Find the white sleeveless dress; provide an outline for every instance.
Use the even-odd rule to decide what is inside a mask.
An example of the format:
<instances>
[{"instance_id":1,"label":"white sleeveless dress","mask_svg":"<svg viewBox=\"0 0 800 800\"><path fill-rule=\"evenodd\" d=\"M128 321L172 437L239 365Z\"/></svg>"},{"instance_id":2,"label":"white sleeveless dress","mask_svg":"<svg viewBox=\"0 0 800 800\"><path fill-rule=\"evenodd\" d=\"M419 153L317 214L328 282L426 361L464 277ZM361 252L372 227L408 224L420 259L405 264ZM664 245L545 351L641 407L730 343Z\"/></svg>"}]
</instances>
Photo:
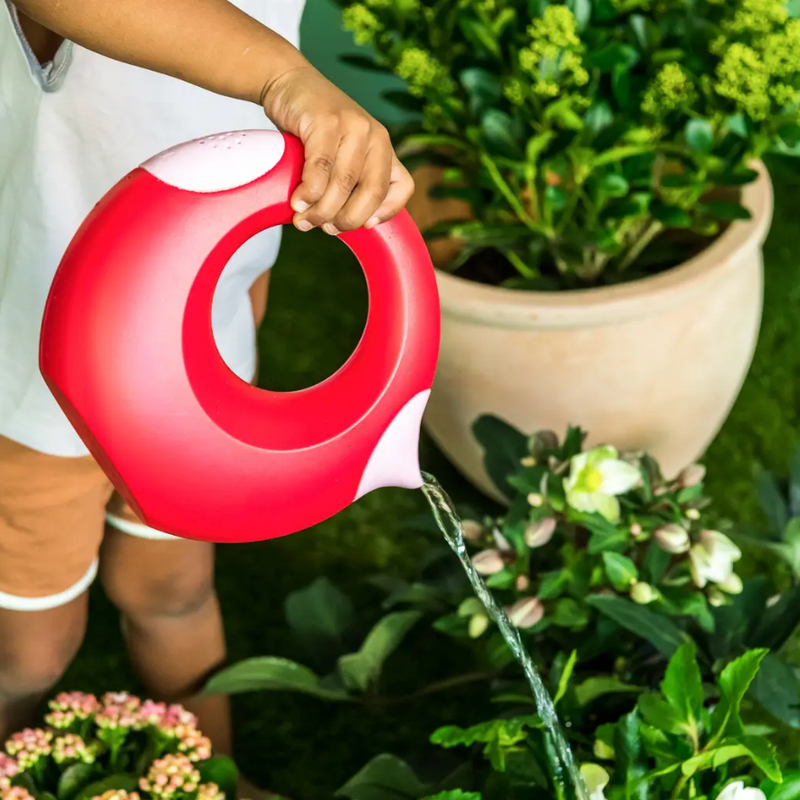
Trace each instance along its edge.
<instances>
[{"instance_id":1,"label":"white sleeveless dress","mask_svg":"<svg viewBox=\"0 0 800 800\"><path fill-rule=\"evenodd\" d=\"M71 238L94 204L125 174L156 153L184 141L226 130L273 127L258 106L222 97L168 77L114 61L67 42L60 49L53 63L41 68L19 30L13 5L0 0L0 435L51 455L74 457L88 453L48 391L38 371L38 340L43 308L55 270ZM281 235L276 228L251 239L234 257L223 274L214 302L213 327L221 355L237 375L248 380L255 369L255 333L248 293L249 285L275 262ZM235 0L241 9L297 46L304 0Z\"/></svg>"}]
</instances>

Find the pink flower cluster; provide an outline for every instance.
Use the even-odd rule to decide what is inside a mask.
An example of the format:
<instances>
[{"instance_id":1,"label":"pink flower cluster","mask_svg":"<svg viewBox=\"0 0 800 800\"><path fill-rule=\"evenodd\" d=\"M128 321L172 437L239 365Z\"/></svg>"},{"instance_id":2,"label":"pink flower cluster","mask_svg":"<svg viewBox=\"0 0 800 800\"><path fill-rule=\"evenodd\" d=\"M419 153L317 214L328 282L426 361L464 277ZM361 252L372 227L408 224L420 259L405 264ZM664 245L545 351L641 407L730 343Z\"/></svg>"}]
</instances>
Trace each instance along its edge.
<instances>
[{"instance_id":1,"label":"pink flower cluster","mask_svg":"<svg viewBox=\"0 0 800 800\"><path fill-rule=\"evenodd\" d=\"M79 692L72 692L68 693L61 693L48 703L51 713L45 717L46 723L55 729L66 729L76 720L85 720L99 711L101 707L99 702L93 694L87 694Z\"/></svg>"},{"instance_id":2,"label":"pink flower cluster","mask_svg":"<svg viewBox=\"0 0 800 800\"><path fill-rule=\"evenodd\" d=\"M220 789L217 784L211 783L206 784L202 784L198 787L197 800L224 800L224 794Z\"/></svg>"},{"instance_id":3,"label":"pink flower cluster","mask_svg":"<svg viewBox=\"0 0 800 800\"><path fill-rule=\"evenodd\" d=\"M35 800L26 789L22 787L12 787L0 790L0 800Z\"/></svg>"},{"instance_id":4,"label":"pink flower cluster","mask_svg":"<svg viewBox=\"0 0 800 800\"><path fill-rule=\"evenodd\" d=\"M191 793L198 789L200 778L200 774L186 755L180 754L169 754L154 762L146 776L140 779L139 787L142 791L149 792L156 798L171 798L178 792Z\"/></svg>"},{"instance_id":5,"label":"pink flower cluster","mask_svg":"<svg viewBox=\"0 0 800 800\"><path fill-rule=\"evenodd\" d=\"M81 762L89 764L94 762L96 758L96 753L94 748L87 745L81 737L74 734L67 734L56 738L53 744L53 758L56 763L61 764L72 761Z\"/></svg>"},{"instance_id":6,"label":"pink flower cluster","mask_svg":"<svg viewBox=\"0 0 800 800\"><path fill-rule=\"evenodd\" d=\"M10 788L10 779L19 773L19 767L17 763L14 759L0 751L0 792L4 792Z\"/></svg>"},{"instance_id":7,"label":"pink flower cluster","mask_svg":"<svg viewBox=\"0 0 800 800\"><path fill-rule=\"evenodd\" d=\"M44 756L49 755L52 751L52 742L53 736L52 732L39 729L26 729L13 735L6 743L6 751L8 755L15 757L18 767L22 770L26 770L35 764Z\"/></svg>"},{"instance_id":8,"label":"pink flower cluster","mask_svg":"<svg viewBox=\"0 0 800 800\"><path fill-rule=\"evenodd\" d=\"M134 792L129 792L119 789L121 790L109 790L99 796L92 798L92 800L139 800L140 797L138 793Z\"/></svg>"},{"instance_id":9,"label":"pink flower cluster","mask_svg":"<svg viewBox=\"0 0 800 800\"><path fill-rule=\"evenodd\" d=\"M212 752L210 739L202 735L197 726L199 721L196 716L178 704L168 705L147 700L142 703L138 711L140 719L140 724L153 726L169 737L177 740L179 751L185 754L192 761L201 761L211 757Z\"/></svg>"},{"instance_id":10,"label":"pink flower cluster","mask_svg":"<svg viewBox=\"0 0 800 800\"><path fill-rule=\"evenodd\" d=\"M141 701L136 697L125 692L107 693L101 698L102 709L95 715L94 720L97 725L102 728L136 728L141 727L139 712Z\"/></svg>"}]
</instances>

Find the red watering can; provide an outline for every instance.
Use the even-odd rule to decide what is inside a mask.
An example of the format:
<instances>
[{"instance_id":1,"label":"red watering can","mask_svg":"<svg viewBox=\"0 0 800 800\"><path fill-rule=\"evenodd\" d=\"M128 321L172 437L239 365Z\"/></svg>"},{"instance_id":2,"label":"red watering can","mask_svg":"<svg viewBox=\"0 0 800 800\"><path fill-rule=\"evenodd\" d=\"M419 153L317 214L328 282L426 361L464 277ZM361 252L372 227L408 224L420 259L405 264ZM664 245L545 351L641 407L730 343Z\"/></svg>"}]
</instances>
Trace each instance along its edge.
<instances>
[{"instance_id":1,"label":"red watering can","mask_svg":"<svg viewBox=\"0 0 800 800\"><path fill-rule=\"evenodd\" d=\"M433 267L421 235L406 212L376 228L340 234L363 268L369 292L369 314L361 342L344 366L326 381L301 391L282 393L260 390L239 379L222 360L212 334L211 312L214 289L228 260L246 240L268 227L291 223L290 197L299 183L304 159L300 141L272 131L246 131L218 135L180 145L146 162L118 183L93 210L73 239L57 271L45 309L40 346L40 370L57 401L112 483L145 523L158 530L188 538L220 542L258 541L288 534L322 522L368 492L381 487L419 488L418 441L421 420L433 380L439 345L439 304Z\"/></svg>"}]
</instances>

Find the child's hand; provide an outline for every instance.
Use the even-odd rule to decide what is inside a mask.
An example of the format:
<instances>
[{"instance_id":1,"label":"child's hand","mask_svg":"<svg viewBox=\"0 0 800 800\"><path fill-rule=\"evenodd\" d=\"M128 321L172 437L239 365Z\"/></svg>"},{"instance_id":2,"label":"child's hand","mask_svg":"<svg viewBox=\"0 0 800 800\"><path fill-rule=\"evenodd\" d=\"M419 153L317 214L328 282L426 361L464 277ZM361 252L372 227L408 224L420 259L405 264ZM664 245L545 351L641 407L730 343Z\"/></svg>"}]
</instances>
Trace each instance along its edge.
<instances>
[{"instance_id":1,"label":"child's hand","mask_svg":"<svg viewBox=\"0 0 800 800\"><path fill-rule=\"evenodd\" d=\"M267 116L282 130L298 136L304 144L306 160L301 183L292 197L292 206L295 211L294 224L303 231L321 226L329 235L362 227L372 227L391 218L403 208L414 192L413 179L395 156L387 130L310 65L302 65L284 72L266 86L261 100Z\"/></svg>"}]
</instances>

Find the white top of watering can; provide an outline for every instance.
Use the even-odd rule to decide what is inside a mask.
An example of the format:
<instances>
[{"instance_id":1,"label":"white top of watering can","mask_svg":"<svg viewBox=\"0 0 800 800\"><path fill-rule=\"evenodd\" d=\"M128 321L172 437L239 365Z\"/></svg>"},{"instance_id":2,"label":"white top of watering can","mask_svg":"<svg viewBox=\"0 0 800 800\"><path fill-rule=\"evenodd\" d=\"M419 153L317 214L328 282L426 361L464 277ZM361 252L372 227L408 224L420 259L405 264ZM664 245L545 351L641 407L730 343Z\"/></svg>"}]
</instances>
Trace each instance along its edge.
<instances>
[{"instance_id":1,"label":"white top of watering can","mask_svg":"<svg viewBox=\"0 0 800 800\"><path fill-rule=\"evenodd\" d=\"M51 66L39 67L21 35L12 4L0 0L0 255L0 434L40 451L61 456L84 456L87 451L56 403L38 371L38 345L42 314L54 273L69 242L89 211L118 180L151 157L175 145L219 132L272 127L256 105L223 97L171 78L114 61L66 42ZM248 290L252 282L275 262L281 233L275 228L252 238L233 258L224 271L213 304L213 326L220 353L234 372L249 381L255 369L255 334ZM261 142L230 146L243 148L242 159L226 160L227 177L220 170L191 169L185 154L150 162L149 168L165 180L198 191L209 191L227 181L244 182L268 171L276 155L275 144ZM233 0L244 11L297 45L304 0ZM208 163L215 163L213 144Z\"/></svg>"},{"instance_id":2,"label":"white top of watering can","mask_svg":"<svg viewBox=\"0 0 800 800\"><path fill-rule=\"evenodd\" d=\"M221 192L243 186L263 176L279 163L285 151L285 141L282 135L274 131L241 131L216 134L179 145L145 162L142 166L161 181L177 188L192 192L205 193Z\"/></svg>"}]
</instances>

